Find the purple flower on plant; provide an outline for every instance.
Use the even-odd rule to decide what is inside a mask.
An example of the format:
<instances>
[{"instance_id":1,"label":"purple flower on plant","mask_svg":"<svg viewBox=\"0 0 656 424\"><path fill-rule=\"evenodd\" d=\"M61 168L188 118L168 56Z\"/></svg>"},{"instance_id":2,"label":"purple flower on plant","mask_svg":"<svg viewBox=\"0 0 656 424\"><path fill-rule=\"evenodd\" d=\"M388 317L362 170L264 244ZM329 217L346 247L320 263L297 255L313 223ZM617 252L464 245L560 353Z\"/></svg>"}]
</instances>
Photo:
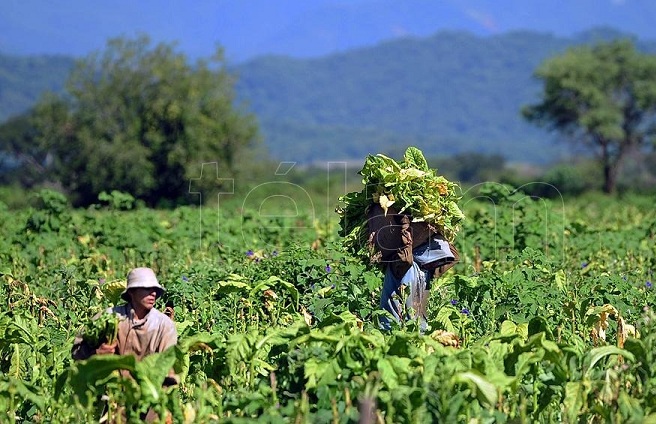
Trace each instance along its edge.
<instances>
[{"instance_id":1,"label":"purple flower on plant","mask_svg":"<svg viewBox=\"0 0 656 424\"><path fill-rule=\"evenodd\" d=\"M455 306L458 302L459 301L455 299L451 299L450 301L451 305Z\"/></svg>"},{"instance_id":2,"label":"purple flower on plant","mask_svg":"<svg viewBox=\"0 0 656 424\"><path fill-rule=\"evenodd\" d=\"M251 257L255 254L254 253L253 250L249 250L246 252L246 256Z\"/></svg>"},{"instance_id":3,"label":"purple flower on plant","mask_svg":"<svg viewBox=\"0 0 656 424\"><path fill-rule=\"evenodd\" d=\"M182 278L183 281L186 282L188 281L188 277L185 275L183 275Z\"/></svg>"},{"instance_id":4,"label":"purple flower on plant","mask_svg":"<svg viewBox=\"0 0 656 424\"><path fill-rule=\"evenodd\" d=\"M99 280L99 284L104 284L106 283L106 279L104 278L100 278Z\"/></svg>"},{"instance_id":5,"label":"purple flower on plant","mask_svg":"<svg viewBox=\"0 0 656 424\"><path fill-rule=\"evenodd\" d=\"M468 316L470 315L470 311L466 308L462 308L462 310L460 312L465 315Z\"/></svg>"},{"instance_id":6,"label":"purple flower on plant","mask_svg":"<svg viewBox=\"0 0 656 424\"><path fill-rule=\"evenodd\" d=\"M647 289L651 289L652 288L652 284L651 281L647 281L645 284L645 285Z\"/></svg>"},{"instance_id":7,"label":"purple flower on plant","mask_svg":"<svg viewBox=\"0 0 656 424\"><path fill-rule=\"evenodd\" d=\"M325 270L326 273L330 273L332 271L332 267L330 265L326 265Z\"/></svg>"},{"instance_id":8,"label":"purple flower on plant","mask_svg":"<svg viewBox=\"0 0 656 424\"><path fill-rule=\"evenodd\" d=\"M582 262L581 264L581 268L584 268L588 266L588 263L586 262Z\"/></svg>"}]
</instances>

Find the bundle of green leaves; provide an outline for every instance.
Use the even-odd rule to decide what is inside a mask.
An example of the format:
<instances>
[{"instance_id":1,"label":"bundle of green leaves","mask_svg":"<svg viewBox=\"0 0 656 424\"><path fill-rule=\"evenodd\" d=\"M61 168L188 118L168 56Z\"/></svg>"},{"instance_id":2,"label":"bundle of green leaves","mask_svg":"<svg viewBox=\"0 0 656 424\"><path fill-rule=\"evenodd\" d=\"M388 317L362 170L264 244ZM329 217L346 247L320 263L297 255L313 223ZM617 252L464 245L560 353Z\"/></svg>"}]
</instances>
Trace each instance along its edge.
<instances>
[{"instance_id":1,"label":"bundle of green leaves","mask_svg":"<svg viewBox=\"0 0 656 424\"><path fill-rule=\"evenodd\" d=\"M119 317L117 314L105 312L98 317L90 320L85 324L82 330L82 339L91 346L97 347L104 343L112 344L116 341L118 332Z\"/></svg>"},{"instance_id":2,"label":"bundle of green leaves","mask_svg":"<svg viewBox=\"0 0 656 424\"><path fill-rule=\"evenodd\" d=\"M409 214L412 218L412 222L425 222L432 225L449 241L453 241L460 228L460 224L465 218L457 203L460 199L457 192L461 188L456 184L437 174L435 170L429 168L426 160L420 149L410 146L405 152L403 159L399 162L382 154L368 155L359 174L363 176L362 182L365 186L361 191L349 193L339 198L340 204L336 210L340 217L340 226L339 235L343 237L343 245L350 253L368 262L371 254L367 224L368 209L374 204L379 204L386 213L391 206L395 212Z\"/></svg>"}]
</instances>

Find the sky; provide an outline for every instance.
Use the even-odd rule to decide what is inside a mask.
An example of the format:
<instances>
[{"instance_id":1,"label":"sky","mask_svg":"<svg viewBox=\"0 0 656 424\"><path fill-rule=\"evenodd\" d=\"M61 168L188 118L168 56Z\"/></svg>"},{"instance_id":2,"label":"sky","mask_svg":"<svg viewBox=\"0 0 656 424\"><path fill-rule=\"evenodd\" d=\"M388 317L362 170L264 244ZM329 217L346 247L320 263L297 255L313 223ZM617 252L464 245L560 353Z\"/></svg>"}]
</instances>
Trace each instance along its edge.
<instances>
[{"instance_id":1,"label":"sky","mask_svg":"<svg viewBox=\"0 0 656 424\"><path fill-rule=\"evenodd\" d=\"M263 54L279 54L302 58L315 57L365 46L401 36L425 37L444 30L462 30L485 36L516 30L526 29L569 36L596 26L608 26L637 35L641 38L656 40L656 0L184 0L0 0L0 53L25 55L40 54L61 54L79 57L104 48L107 40L114 37L147 34L156 42L177 43L178 48L193 58L209 57L219 45L229 60L237 63Z\"/></svg>"}]
</instances>

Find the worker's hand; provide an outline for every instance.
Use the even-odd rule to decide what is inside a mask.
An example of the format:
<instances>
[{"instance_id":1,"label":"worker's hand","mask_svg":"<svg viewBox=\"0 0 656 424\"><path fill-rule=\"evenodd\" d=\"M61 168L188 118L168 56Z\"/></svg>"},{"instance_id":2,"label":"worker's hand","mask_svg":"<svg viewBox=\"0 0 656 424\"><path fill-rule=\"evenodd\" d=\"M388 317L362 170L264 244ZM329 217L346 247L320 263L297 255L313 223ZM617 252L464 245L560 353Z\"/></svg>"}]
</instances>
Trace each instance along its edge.
<instances>
[{"instance_id":1,"label":"worker's hand","mask_svg":"<svg viewBox=\"0 0 656 424\"><path fill-rule=\"evenodd\" d=\"M116 343L110 344L104 343L97 348L96 350L96 354L102 355L115 353L116 348L118 343L114 342Z\"/></svg>"}]
</instances>

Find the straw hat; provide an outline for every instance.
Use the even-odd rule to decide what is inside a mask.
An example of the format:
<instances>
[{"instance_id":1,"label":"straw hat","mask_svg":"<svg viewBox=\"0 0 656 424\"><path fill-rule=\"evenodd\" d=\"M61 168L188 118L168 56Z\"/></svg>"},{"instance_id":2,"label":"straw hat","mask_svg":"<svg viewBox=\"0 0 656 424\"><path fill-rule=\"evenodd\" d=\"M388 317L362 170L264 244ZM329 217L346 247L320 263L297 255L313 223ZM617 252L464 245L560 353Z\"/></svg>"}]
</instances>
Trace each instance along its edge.
<instances>
[{"instance_id":1,"label":"straw hat","mask_svg":"<svg viewBox=\"0 0 656 424\"><path fill-rule=\"evenodd\" d=\"M130 301L130 297L128 294L128 290L135 288L150 288L155 289L158 298L164 293L165 289L159 283L153 270L145 267L140 267L132 270L128 273L126 289L121 294L121 298L126 301Z\"/></svg>"}]
</instances>

